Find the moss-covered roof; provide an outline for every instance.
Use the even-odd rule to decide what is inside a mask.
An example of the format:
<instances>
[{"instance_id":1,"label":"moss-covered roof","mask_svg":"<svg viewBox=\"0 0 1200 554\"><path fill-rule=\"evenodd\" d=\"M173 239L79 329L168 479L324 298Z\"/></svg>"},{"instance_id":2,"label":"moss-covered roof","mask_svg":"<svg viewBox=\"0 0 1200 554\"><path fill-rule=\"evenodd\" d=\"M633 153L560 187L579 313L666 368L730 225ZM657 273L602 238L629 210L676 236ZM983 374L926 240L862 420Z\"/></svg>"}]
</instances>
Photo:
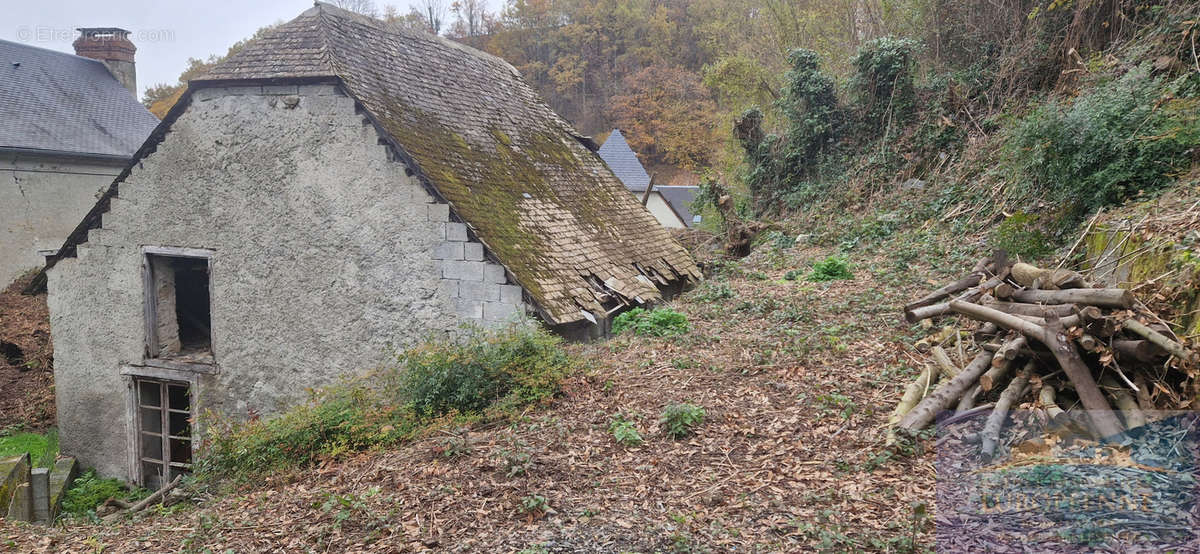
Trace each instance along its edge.
<instances>
[{"instance_id":1,"label":"moss-covered roof","mask_svg":"<svg viewBox=\"0 0 1200 554\"><path fill-rule=\"evenodd\" d=\"M655 285L700 278L693 260L638 202L569 125L552 111L507 62L442 38L403 29L321 3L240 50L190 86L194 88L227 81L335 77L392 141L402 157L450 206L526 290L555 324L585 320L581 310L597 313L610 292L627 300L651 301L660 298Z\"/></svg>"}]
</instances>

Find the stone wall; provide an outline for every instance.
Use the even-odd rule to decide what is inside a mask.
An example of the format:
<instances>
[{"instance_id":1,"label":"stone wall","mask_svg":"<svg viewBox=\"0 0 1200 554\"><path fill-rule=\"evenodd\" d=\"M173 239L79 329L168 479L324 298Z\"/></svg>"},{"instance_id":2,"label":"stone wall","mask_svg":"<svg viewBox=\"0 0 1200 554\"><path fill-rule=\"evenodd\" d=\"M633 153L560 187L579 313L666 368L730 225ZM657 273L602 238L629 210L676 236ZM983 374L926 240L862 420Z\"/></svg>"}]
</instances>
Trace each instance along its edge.
<instances>
[{"instance_id":1,"label":"stone wall","mask_svg":"<svg viewBox=\"0 0 1200 554\"><path fill-rule=\"evenodd\" d=\"M328 385L340 377L390 365L394 350L429 336L455 332L464 321L495 322L522 310L521 289L508 284L502 267L486 261L481 245L407 171L339 88L315 85L200 89L156 151L141 162L121 185L101 228L92 231L75 258L63 258L49 273L49 300L56 358L55 369L61 449L104 474L132 478L132 375L159 376L190 382L197 393L197 408L240 417L250 414L269 415L307 398L306 388ZM145 328L143 273L146 247L192 248L210 251L211 338L217 373L163 369L143 359Z\"/></svg>"},{"instance_id":2,"label":"stone wall","mask_svg":"<svg viewBox=\"0 0 1200 554\"><path fill-rule=\"evenodd\" d=\"M120 164L102 163L75 158L36 157L11 153L0 153L0 290L24 272L42 265L45 261L36 251L57 249L96 201L98 191L108 186L121 170Z\"/></svg>"}]
</instances>

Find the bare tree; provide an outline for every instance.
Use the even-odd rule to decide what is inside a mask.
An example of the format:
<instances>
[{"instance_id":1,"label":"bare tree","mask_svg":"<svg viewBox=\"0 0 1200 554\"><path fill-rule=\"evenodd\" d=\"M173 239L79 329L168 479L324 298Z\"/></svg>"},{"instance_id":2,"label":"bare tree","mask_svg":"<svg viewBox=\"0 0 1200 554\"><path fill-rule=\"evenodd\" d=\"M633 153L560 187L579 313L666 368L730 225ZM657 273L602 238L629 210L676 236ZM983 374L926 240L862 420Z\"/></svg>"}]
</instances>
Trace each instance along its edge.
<instances>
[{"instance_id":1,"label":"bare tree","mask_svg":"<svg viewBox=\"0 0 1200 554\"><path fill-rule=\"evenodd\" d=\"M373 0L331 0L332 4L338 7L370 17L374 18L378 17L378 10Z\"/></svg>"},{"instance_id":2,"label":"bare tree","mask_svg":"<svg viewBox=\"0 0 1200 554\"><path fill-rule=\"evenodd\" d=\"M428 27L428 31L434 34L439 34L443 28L447 13L447 7L446 0L418 0L412 8L413 12L419 13L424 20Z\"/></svg>"},{"instance_id":3,"label":"bare tree","mask_svg":"<svg viewBox=\"0 0 1200 554\"><path fill-rule=\"evenodd\" d=\"M456 26L461 34L472 37L484 34L484 25L486 13L486 2L483 0L455 0L452 5L452 9L457 18Z\"/></svg>"}]
</instances>

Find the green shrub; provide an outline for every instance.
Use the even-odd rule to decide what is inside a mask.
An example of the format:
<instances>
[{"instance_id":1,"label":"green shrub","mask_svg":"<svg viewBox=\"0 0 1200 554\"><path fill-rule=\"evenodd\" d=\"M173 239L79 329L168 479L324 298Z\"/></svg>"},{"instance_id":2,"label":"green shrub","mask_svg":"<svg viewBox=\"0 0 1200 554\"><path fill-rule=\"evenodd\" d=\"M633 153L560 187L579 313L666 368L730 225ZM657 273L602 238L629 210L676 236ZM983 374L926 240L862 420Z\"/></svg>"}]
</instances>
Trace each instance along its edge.
<instances>
[{"instance_id":1,"label":"green shrub","mask_svg":"<svg viewBox=\"0 0 1200 554\"><path fill-rule=\"evenodd\" d=\"M1174 84L1152 75L1150 68L1141 65L1118 78L1100 83L1072 102L1055 100L1045 103L1017 122L1011 130L1005 157L1006 164L1015 170L1026 184L1026 191L1066 206L1066 216L1072 221L1097 208L1121 203L1142 191L1151 192L1166 187L1174 173L1185 171L1191 165L1191 153L1200 139L1200 99L1175 97Z\"/></svg>"},{"instance_id":2,"label":"green shrub","mask_svg":"<svg viewBox=\"0 0 1200 554\"><path fill-rule=\"evenodd\" d=\"M847 257L832 255L823 260L813 263L812 270L805 278L809 281L814 281L819 282L824 281L853 279L853 275L849 268Z\"/></svg>"},{"instance_id":3,"label":"green shrub","mask_svg":"<svg viewBox=\"0 0 1200 554\"><path fill-rule=\"evenodd\" d=\"M704 408L688 403L666 405L660 417L660 424L664 433L676 439L691 435L694 431L694 427L702 422L706 414Z\"/></svg>"},{"instance_id":4,"label":"green shrub","mask_svg":"<svg viewBox=\"0 0 1200 554\"><path fill-rule=\"evenodd\" d=\"M668 308L657 308L651 311L647 311L642 308L634 308L617 316L613 321L611 330L613 334L620 334L629 331L636 335L662 337L685 334L690 331L690 325L685 315Z\"/></svg>"},{"instance_id":5,"label":"green shrub","mask_svg":"<svg viewBox=\"0 0 1200 554\"><path fill-rule=\"evenodd\" d=\"M521 406L538 402L557 393L560 381L567 375L571 364L559 338L533 326L521 325L499 333L476 333L459 342L433 342L410 350L401 355L400 394L409 400L415 412L422 416L438 416L453 413L480 413L493 404Z\"/></svg>"},{"instance_id":6,"label":"green shrub","mask_svg":"<svg viewBox=\"0 0 1200 554\"><path fill-rule=\"evenodd\" d=\"M623 415L618 413L611 418L609 424L608 429L618 443L627 446L636 446L643 444L643 439L633 422L626 419Z\"/></svg>"},{"instance_id":7,"label":"green shrub","mask_svg":"<svg viewBox=\"0 0 1200 554\"><path fill-rule=\"evenodd\" d=\"M309 465L325 457L392 444L412 437L443 420L471 421L505 419L522 408L546 401L560 391L560 384L574 364L561 346L561 339L529 324L516 324L496 331L472 331L456 340L432 340L398 355L398 365L313 392L310 401L271 419L233 420L206 414L210 424L197 463L197 473L202 476L248 478L276 469Z\"/></svg>"},{"instance_id":8,"label":"green shrub","mask_svg":"<svg viewBox=\"0 0 1200 554\"><path fill-rule=\"evenodd\" d=\"M62 514L78 517L94 517L96 508L110 498L115 498L127 501L138 501L149 495L150 491L139 488L130 489L121 480L108 478L100 478L94 471L89 469L77 478L63 496Z\"/></svg>"},{"instance_id":9,"label":"green shrub","mask_svg":"<svg viewBox=\"0 0 1200 554\"><path fill-rule=\"evenodd\" d=\"M1026 213L1016 213L1002 221L991 234L990 245L997 249L1001 249L1007 251L1009 255L1029 261L1041 259L1053 252L1053 240L1039 228L1037 218Z\"/></svg>"}]
</instances>

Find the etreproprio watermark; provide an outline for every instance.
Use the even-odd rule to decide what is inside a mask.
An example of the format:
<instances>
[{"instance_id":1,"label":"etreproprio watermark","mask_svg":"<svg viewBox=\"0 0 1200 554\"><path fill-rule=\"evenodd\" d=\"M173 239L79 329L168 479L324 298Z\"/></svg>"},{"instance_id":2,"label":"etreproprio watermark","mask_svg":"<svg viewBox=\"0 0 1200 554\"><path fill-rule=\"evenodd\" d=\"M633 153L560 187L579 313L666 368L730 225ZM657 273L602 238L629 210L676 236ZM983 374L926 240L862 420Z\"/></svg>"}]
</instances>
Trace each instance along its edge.
<instances>
[{"instance_id":1,"label":"etreproprio watermark","mask_svg":"<svg viewBox=\"0 0 1200 554\"><path fill-rule=\"evenodd\" d=\"M80 34L76 27L28 26L19 26L16 30L16 37L18 41L34 43L69 43L74 41ZM135 43L166 42L175 42L177 33L171 29L140 29L130 31L128 38Z\"/></svg>"}]
</instances>

